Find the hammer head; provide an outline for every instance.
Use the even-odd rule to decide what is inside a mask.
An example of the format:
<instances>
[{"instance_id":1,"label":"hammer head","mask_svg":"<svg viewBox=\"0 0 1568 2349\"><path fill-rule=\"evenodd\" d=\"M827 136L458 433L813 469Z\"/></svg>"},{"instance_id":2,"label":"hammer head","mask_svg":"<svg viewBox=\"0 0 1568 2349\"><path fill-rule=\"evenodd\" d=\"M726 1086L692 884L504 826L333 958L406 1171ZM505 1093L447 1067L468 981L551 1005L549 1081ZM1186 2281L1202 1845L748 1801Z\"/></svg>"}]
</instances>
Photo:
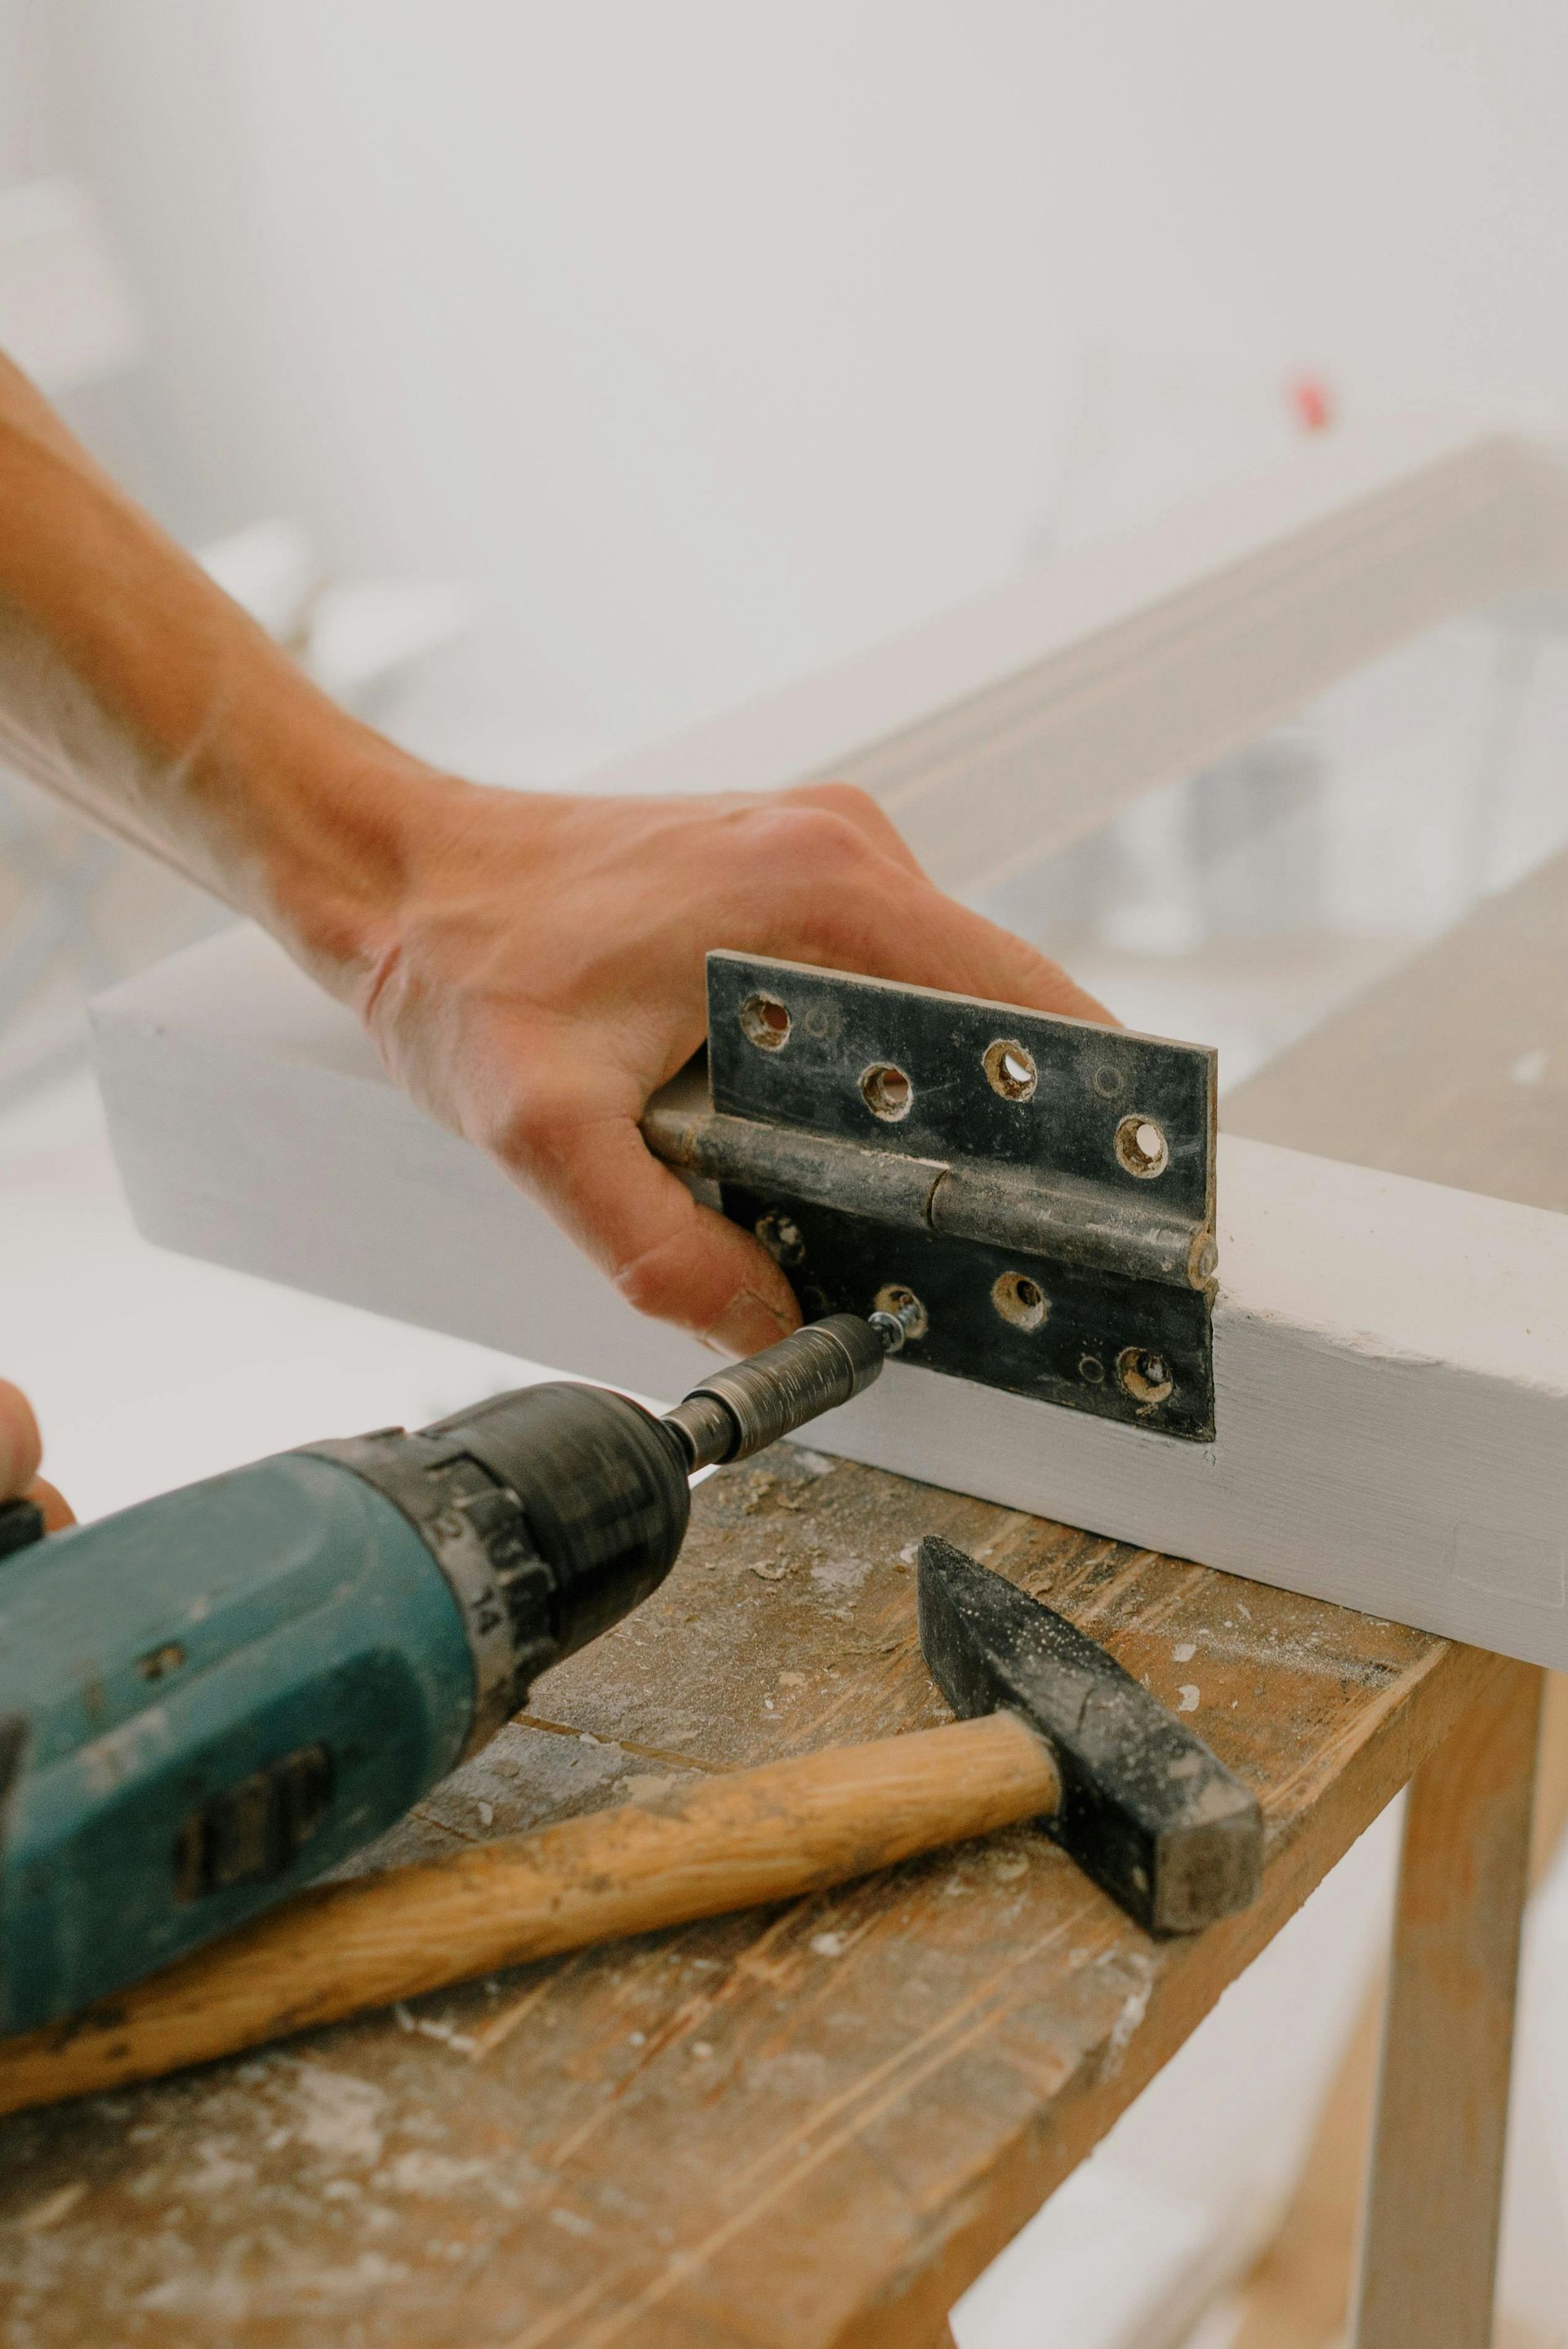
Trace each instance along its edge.
<instances>
[{"instance_id":1,"label":"hammer head","mask_svg":"<svg viewBox=\"0 0 1568 2349\"><path fill-rule=\"evenodd\" d=\"M919 1640L935 1682L959 1716L1011 1710L1045 1741L1057 1763L1063 1787L1061 1807L1047 1828L1080 1867L1147 1930L1161 1934L1195 1931L1249 1905L1260 1886L1264 1826L1257 1799L1191 1733L1100 1647L1059 1615L944 1540L929 1537L919 1547Z\"/></svg>"}]
</instances>

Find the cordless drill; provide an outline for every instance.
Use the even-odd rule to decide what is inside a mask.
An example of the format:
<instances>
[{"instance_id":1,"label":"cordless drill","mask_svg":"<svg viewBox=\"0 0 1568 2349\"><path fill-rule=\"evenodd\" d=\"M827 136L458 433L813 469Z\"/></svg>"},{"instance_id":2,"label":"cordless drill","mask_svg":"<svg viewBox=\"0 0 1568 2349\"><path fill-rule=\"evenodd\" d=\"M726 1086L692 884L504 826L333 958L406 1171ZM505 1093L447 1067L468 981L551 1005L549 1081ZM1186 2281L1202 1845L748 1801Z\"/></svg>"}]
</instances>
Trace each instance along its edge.
<instances>
[{"instance_id":1,"label":"cordless drill","mask_svg":"<svg viewBox=\"0 0 1568 2349\"><path fill-rule=\"evenodd\" d=\"M498 1396L414 1433L395 1428L284 1453L47 1538L29 1503L0 1509L0 2027L14 2032L62 2018L235 1926L366 1847L523 1706L535 1676L606 1630L658 1588L682 1547L696 1471L745 1457L861 1391L907 1334L898 1313L835 1314L710 1377L663 1418L603 1388L552 1382Z\"/></svg>"}]
</instances>

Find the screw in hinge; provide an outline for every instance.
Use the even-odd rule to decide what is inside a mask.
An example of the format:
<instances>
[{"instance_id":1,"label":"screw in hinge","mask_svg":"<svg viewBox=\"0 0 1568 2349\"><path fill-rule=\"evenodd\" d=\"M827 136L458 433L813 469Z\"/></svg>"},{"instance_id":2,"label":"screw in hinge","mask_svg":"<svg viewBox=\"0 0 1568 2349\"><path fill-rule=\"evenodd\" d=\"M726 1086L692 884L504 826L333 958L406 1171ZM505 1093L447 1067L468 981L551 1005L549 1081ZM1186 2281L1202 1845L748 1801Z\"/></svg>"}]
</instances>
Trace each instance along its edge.
<instances>
[{"instance_id":1,"label":"screw in hinge","mask_svg":"<svg viewBox=\"0 0 1568 2349\"><path fill-rule=\"evenodd\" d=\"M1140 1403L1152 1405L1165 1402L1173 1392L1174 1381L1167 1360L1158 1352L1135 1347L1122 1349L1117 1359L1117 1376L1124 1391Z\"/></svg>"},{"instance_id":2,"label":"screw in hinge","mask_svg":"<svg viewBox=\"0 0 1568 2349\"><path fill-rule=\"evenodd\" d=\"M879 1290L868 1319L888 1355L899 1353L906 1342L922 1339L929 1330L929 1319L923 1304L913 1291L898 1284L889 1284Z\"/></svg>"}]
</instances>

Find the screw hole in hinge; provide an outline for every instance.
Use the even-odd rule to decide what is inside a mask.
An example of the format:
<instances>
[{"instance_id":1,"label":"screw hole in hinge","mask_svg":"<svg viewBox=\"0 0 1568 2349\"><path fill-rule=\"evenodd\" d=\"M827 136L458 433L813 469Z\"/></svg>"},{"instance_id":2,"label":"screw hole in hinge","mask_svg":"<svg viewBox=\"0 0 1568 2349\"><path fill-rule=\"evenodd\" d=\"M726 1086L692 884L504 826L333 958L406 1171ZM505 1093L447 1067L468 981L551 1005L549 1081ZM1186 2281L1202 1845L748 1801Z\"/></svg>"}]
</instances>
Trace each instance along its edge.
<instances>
[{"instance_id":1,"label":"screw hole in hinge","mask_svg":"<svg viewBox=\"0 0 1568 2349\"><path fill-rule=\"evenodd\" d=\"M1011 1325L1026 1331L1033 1331L1044 1325L1049 1311L1049 1302L1039 1284L1029 1276L1013 1271L1006 1271L997 1278L991 1288L992 1302L998 1315Z\"/></svg>"},{"instance_id":2,"label":"screw hole in hinge","mask_svg":"<svg viewBox=\"0 0 1568 2349\"><path fill-rule=\"evenodd\" d=\"M1163 1132L1155 1122L1137 1112L1123 1118L1115 1131L1116 1157L1126 1172L1141 1179L1150 1179L1161 1174L1170 1163L1170 1146Z\"/></svg>"},{"instance_id":3,"label":"screw hole in hinge","mask_svg":"<svg viewBox=\"0 0 1568 2349\"><path fill-rule=\"evenodd\" d=\"M1034 1097L1038 1081L1037 1068L1033 1057L1020 1042L1010 1039L998 1039L990 1044L983 1057L984 1070L990 1086L1000 1097L1016 1102L1025 1102Z\"/></svg>"},{"instance_id":4,"label":"screw hole in hinge","mask_svg":"<svg viewBox=\"0 0 1568 2349\"><path fill-rule=\"evenodd\" d=\"M1117 1376L1123 1390L1140 1403L1154 1405L1165 1402L1173 1392L1174 1381L1165 1358L1158 1353L1135 1347L1122 1349L1117 1359Z\"/></svg>"},{"instance_id":5,"label":"screw hole in hinge","mask_svg":"<svg viewBox=\"0 0 1568 2349\"><path fill-rule=\"evenodd\" d=\"M873 1064L862 1073L860 1088L862 1097L874 1115L887 1123L900 1122L908 1115L913 1098L913 1089L908 1075L894 1064Z\"/></svg>"},{"instance_id":6,"label":"screw hole in hinge","mask_svg":"<svg viewBox=\"0 0 1568 2349\"><path fill-rule=\"evenodd\" d=\"M806 1252L804 1237L796 1223L780 1210L769 1210L759 1218L755 1226L756 1237L780 1267L792 1268L803 1262Z\"/></svg>"},{"instance_id":7,"label":"screw hole in hinge","mask_svg":"<svg viewBox=\"0 0 1568 2349\"><path fill-rule=\"evenodd\" d=\"M792 1027L791 1016L785 1005L772 996L758 993L749 997L740 1008L739 1022L746 1039L757 1049L771 1051L781 1050L789 1040Z\"/></svg>"}]
</instances>

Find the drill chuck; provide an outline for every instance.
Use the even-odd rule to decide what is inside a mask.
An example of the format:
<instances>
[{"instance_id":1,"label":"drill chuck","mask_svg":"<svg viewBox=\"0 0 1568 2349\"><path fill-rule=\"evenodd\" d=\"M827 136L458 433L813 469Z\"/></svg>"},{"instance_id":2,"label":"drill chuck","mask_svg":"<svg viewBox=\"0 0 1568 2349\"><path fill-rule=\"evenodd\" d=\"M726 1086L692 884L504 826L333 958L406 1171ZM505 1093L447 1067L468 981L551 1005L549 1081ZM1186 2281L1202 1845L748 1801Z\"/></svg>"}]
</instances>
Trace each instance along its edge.
<instances>
[{"instance_id":1,"label":"drill chuck","mask_svg":"<svg viewBox=\"0 0 1568 2349\"><path fill-rule=\"evenodd\" d=\"M673 1431L632 1400L606 1389L553 1382L502 1394L411 1434L398 1429L309 1447L374 1485L411 1522L441 1569L461 1618L474 1674L476 1702L464 1754L477 1751L524 1702L537 1673L590 1642L650 1595L667 1574L683 1543L690 1514L686 1455Z\"/></svg>"}]
</instances>

